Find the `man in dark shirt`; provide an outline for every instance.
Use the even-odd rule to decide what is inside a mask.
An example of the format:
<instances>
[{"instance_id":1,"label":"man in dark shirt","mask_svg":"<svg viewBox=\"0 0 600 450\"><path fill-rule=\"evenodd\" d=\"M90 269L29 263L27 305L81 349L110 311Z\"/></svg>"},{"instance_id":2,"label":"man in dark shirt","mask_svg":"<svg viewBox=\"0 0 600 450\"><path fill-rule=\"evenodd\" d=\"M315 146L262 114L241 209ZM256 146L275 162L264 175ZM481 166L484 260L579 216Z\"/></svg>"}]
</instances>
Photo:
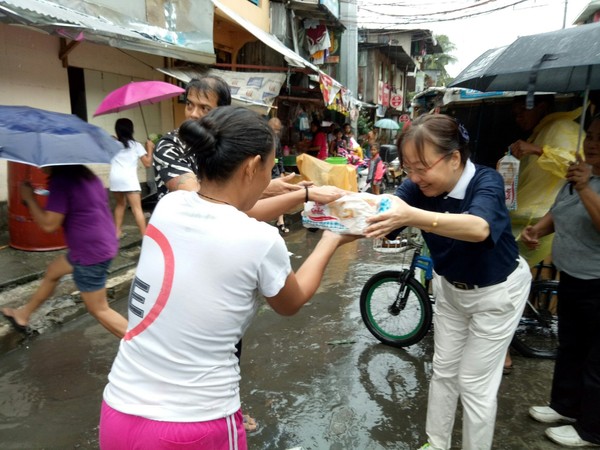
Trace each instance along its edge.
<instances>
[{"instance_id":1,"label":"man in dark shirt","mask_svg":"<svg viewBox=\"0 0 600 450\"><path fill-rule=\"evenodd\" d=\"M201 188L197 175L197 161L191 156L186 156L186 150L185 146L178 136L178 128L161 137L153 153L153 164L156 175L156 181L159 200L170 191L181 190L197 191ZM193 79L187 84L185 95L186 100L185 113L185 120L197 120L203 117L214 108L231 104L231 95L228 85L222 78L212 75L207 75L197 79ZM287 183L295 176L292 174L284 177L273 179L263 194L263 198L274 196L300 189L304 186ZM249 213L251 216L261 220L262 216Z\"/></svg>"},{"instance_id":2,"label":"man in dark shirt","mask_svg":"<svg viewBox=\"0 0 600 450\"><path fill-rule=\"evenodd\" d=\"M195 159L189 156L185 156L186 150L184 145L178 137L178 128L163 136L158 142L153 155L153 160L159 199L171 191L180 190L198 191L200 187L196 176L197 166ZM186 86L185 120L199 119L218 106L231 105L231 97L229 88L225 81L219 77L207 75L199 79L192 79Z\"/></svg>"}]
</instances>

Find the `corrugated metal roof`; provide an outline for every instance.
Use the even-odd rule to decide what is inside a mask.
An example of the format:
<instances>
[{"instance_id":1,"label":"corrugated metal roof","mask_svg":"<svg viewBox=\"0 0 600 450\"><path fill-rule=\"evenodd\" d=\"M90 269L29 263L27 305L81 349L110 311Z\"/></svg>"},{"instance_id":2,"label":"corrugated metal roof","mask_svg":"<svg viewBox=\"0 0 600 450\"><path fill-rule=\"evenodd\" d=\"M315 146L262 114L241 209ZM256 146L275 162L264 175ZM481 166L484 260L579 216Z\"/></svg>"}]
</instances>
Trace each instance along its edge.
<instances>
[{"instance_id":1,"label":"corrugated metal roof","mask_svg":"<svg viewBox=\"0 0 600 450\"><path fill-rule=\"evenodd\" d=\"M180 33L138 22L130 22L130 18L120 17L118 13L96 5L85 4L88 8L97 9L96 15L70 8L57 3L45 0L0 0L0 21L7 23L18 23L78 41L83 40L108 45L119 48L155 54L203 64L213 64L215 60L212 37L212 4L207 1L211 24L210 31L206 31L206 35L199 39L195 32L193 42L186 41L186 33Z\"/></svg>"}]
</instances>

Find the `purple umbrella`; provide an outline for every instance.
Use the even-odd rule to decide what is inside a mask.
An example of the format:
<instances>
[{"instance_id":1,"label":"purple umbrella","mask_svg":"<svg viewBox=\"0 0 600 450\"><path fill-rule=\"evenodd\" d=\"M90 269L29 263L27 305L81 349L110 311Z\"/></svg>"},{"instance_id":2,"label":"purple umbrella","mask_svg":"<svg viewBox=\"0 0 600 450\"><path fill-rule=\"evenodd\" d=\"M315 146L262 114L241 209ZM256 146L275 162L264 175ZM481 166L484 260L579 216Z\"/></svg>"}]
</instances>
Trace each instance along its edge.
<instances>
[{"instance_id":1,"label":"purple umbrella","mask_svg":"<svg viewBox=\"0 0 600 450\"><path fill-rule=\"evenodd\" d=\"M173 84L160 81L141 81L139 82L131 82L113 91L107 95L98 107L94 114L96 116L118 112L134 108L139 106L142 113L143 122L146 129L146 123L141 106L152 104L183 94L186 91L182 88Z\"/></svg>"}]
</instances>

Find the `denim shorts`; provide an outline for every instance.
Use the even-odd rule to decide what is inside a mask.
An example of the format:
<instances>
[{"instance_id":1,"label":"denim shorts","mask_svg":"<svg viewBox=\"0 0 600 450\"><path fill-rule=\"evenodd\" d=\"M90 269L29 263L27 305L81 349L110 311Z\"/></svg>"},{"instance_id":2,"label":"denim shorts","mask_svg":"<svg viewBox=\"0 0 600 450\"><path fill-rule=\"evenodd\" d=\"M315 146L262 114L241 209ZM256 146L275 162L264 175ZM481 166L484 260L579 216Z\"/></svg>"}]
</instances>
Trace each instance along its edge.
<instances>
[{"instance_id":1,"label":"denim shorts","mask_svg":"<svg viewBox=\"0 0 600 450\"><path fill-rule=\"evenodd\" d=\"M108 273L108 269L112 261L112 259L96 264L86 266L77 264L70 260L67 255L69 262L73 267L73 279L78 289L82 292L93 292L105 288Z\"/></svg>"}]
</instances>

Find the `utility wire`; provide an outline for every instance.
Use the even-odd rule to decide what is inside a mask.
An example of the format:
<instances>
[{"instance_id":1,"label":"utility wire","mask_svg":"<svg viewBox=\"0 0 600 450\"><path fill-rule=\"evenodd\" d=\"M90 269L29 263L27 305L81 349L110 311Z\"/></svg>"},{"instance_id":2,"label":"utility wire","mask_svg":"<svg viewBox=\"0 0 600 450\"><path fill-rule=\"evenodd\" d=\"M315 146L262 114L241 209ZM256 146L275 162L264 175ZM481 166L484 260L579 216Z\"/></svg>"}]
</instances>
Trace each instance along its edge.
<instances>
[{"instance_id":1,"label":"utility wire","mask_svg":"<svg viewBox=\"0 0 600 450\"><path fill-rule=\"evenodd\" d=\"M358 15L361 28L370 25L380 26L383 25L395 25L418 24L422 24L449 21L464 19L492 13L524 3L531 0L518 0L511 3L482 11L448 17L438 17L430 18L431 14L423 14L401 15L390 13L382 14L382 11L373 11L365 8L359 9ZM377 15L377 18L359 14L363 10ZM462 11L468 8L458 9L454 12ZM400 17L404 17L406 20L396 20ZM394 20L385 20L386 16ZM448 14L448 11L443 14Z\"/></svg>"}]
</instances>

